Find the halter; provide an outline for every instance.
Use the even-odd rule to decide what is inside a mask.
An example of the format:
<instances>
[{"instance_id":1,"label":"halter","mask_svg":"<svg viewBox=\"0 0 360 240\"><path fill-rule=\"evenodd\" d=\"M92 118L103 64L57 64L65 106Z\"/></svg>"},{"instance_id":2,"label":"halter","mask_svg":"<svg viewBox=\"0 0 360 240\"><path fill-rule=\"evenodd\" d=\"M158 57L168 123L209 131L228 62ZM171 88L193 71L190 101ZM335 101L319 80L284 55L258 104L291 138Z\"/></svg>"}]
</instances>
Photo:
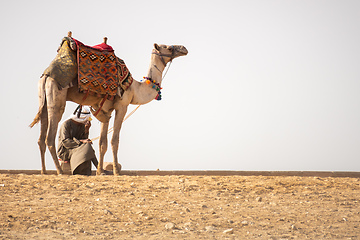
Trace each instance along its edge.
<instances>
[{"instance_id":1,"label":"halter","mask_svg":"<svg viewBox=\"0 0 360 240\"><path fill-rule=\"evenodd\" d=\"M174 58L175 53L174 49L175 50L173 45L171 45L172 50L172 54L165 54L161 53L157 50L153 49L152 54L154 54L160 56L160 58L164 66L166 66L166 65L165 61L163 57L170 57L170 61L171 63Z\"/></svg>"},{"instance_id":2,"label":"halter","mask_svg":"<svg viewBox=\"0 0 360 240\"><path fill-rule=\"evenodd\" d=\"M173 59L174 59L175 53L174 49L175 50L173 45L171 45L172 50L172 54L164 54L155 49L153 49L152 54L154 54L160 57L160 59L165 67L166 67L166 63L163 57L169 57L170 59L170 63L163 77L162 76L162 80L164 79L169 69ZM152 78L144 77L146 83L148 84L152 83L154 85L151 87L157 91L158 91L158 95L154 98L157 100L161 100L161 89L162 89L159 83L156 83ZM160 72L162 73L162 71L154 64L153 64L156 69Z\"/></svg>"},{"instance_id":3,"label":"halter","mask_svg":"<svg viewBox=\"0 0 360 240\"><path fill-rule=\"evenodd\" d=\"M164 66L165 68L166 64L166 63L163 57L169 57L170 59L170 63L163 77L161 78L164 79L172 63L172 61L174 58L175 54L175 50L174 45L171 45L172 53L173 54L167 54L159 53L161 52L155 49L153 49L152 54L158 55ZM157 70L161 72L157 66L155 64L154 66Z\"/></svg>"}]
</instances>

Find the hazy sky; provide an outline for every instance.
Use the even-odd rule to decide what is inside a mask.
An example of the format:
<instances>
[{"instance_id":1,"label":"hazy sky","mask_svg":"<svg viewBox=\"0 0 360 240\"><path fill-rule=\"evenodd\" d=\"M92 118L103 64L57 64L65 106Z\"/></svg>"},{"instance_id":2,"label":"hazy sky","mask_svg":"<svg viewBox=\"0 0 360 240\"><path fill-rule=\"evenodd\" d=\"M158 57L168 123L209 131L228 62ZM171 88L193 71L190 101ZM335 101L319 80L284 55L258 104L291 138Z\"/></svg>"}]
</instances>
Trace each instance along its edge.
<instances>
[{"instance_id":1,"label":"hazy sky","mask_svg":"<svg viewBox=\"0 0 360 240\"><path fill-rule=\"evenodd\" d=\"M0 60L2 75L0 94L1 102L0 169L41 169L38 145L39 124L32 129L28 127L38 109L37 83L42 73L56 55L56 51L63 37L71 30L75 38L88 45L100 44L106 35L117 56L125 61L135 79L140 80L146 73L154 43L185 45L189 52L188 56L175 59L163 83L163 101L155 101L140 107L138 111L124 123L121 133L119 155L120 162L126 170L250 170L301 170L360 171L360 1L303 0L194 1L18 1L0 1L0 22L2 54ZM100 124L96 119L92 121L91 137L99 136ZM77 105L69 102L62 119L67 118ZM48 169L56 169L48 152L46 162ZM110 145L105 160L112 161ZM98 154L98 141L93 144Z\"/></svg>"}]
</instances>

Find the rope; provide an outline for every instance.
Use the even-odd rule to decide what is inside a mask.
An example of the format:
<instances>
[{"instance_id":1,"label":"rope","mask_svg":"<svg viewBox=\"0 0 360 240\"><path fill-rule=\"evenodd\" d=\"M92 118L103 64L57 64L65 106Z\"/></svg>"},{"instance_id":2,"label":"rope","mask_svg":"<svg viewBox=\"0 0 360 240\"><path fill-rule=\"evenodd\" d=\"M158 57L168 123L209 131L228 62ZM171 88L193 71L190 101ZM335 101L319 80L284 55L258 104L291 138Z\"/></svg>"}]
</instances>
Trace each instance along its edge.
<instances>
[{"instance_id":1,"label":"rope","mask_svg":"<svg viewBox=\"0 0 360 240\"><path fill-rule=\"evenodd\" d=\"M126 116L123 120L124 123L125 121L126 120L134 113L135 113L135 111L142 105L138 105L135 109ZM99 139L100 137L99 135L98 137L92 138L91 141L95 141ZM113 127L112 127L108 130L108 134L112 132L113 131Z\"/></svg>"},{"instance_id":2,"label":"rope","mask_svg":"<svg viewBox=\"0 0 360 240\"><path fill-rule=\"evenodd\" d=\"M162 81L163 81L172 63L172 60L171 60L169 65L168 65L167 69L165 73L162 77Z\"/></svg>"}]
</instances>

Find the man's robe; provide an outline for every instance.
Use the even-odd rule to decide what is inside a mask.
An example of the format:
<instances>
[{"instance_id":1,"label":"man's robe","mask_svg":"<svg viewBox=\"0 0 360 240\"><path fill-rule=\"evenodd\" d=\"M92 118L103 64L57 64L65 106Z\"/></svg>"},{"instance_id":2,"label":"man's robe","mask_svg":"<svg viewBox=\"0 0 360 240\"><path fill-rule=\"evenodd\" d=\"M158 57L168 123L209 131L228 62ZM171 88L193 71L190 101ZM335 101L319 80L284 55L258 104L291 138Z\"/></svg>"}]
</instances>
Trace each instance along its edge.
<instances>
[{"instance_id":1,"label":"man's robe","mask_svg":"<svg viewBox=\"0 0 360 240\"><path fill-rule=\"evenodd\" d=\"M74 121L69 119L62 124L59 132L58 151L57 151L59 158L65 161L69 161L70 163L72 173L77 173L85 175L91 175L91 160L96 158L95 152L90 143L83 143L79 140L84 139L88 139L89 132L85 132L85 125Z\"/></svg>"}]
</instances>

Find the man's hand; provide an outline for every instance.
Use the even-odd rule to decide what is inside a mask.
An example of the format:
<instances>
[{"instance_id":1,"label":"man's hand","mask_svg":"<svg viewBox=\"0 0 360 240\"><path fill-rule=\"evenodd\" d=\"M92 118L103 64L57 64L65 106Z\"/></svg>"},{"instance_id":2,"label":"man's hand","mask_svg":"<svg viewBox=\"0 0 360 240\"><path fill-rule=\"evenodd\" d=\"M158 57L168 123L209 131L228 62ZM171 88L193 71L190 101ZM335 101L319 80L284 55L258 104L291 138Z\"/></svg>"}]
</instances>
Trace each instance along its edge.
<instances>
[{"instance_id":1,"label":"man's hand","mask_svg":"<svg viewBox=\"0 0 360 240\"><path fill-rule=\"evenodd\" d=\"M91 126L91 122L89 121L88 120L85 124L85 132L87 132L88 133Z\"/></svg>"},{"instance_id":2,"label":"man's hand","mask_svg":"<svg viewBox=\"0 0 360 240\"><path fill-rule=\"evenodd\" d=\"M92 144L92 143L91 139L81 139L80 142L84 143L88 143Z\"/></svg>"}]
</instances>

